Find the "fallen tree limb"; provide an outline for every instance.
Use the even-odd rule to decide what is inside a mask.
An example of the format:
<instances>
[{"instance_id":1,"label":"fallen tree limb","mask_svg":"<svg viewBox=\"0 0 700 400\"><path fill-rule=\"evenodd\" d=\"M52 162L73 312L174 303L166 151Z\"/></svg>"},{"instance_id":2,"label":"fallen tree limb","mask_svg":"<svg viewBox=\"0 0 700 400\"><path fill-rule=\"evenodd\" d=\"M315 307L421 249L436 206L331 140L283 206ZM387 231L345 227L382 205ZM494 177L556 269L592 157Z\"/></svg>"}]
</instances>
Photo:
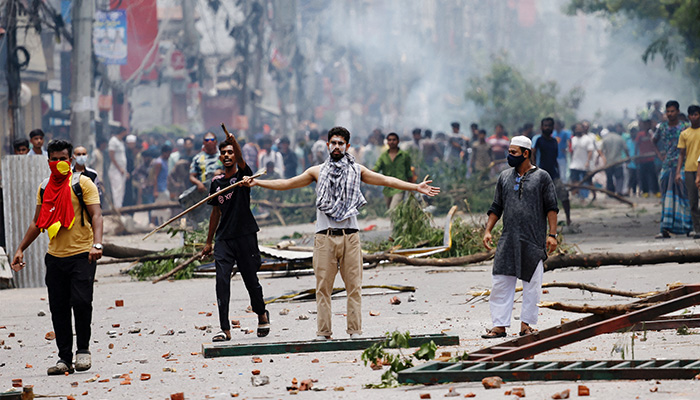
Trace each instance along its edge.
<instances>
[{"instance_id":1,"label":"fallen tree limb","mask_svg":"<svg viewBox=\"0 0 700 400\"><path fill-rule=\"evenodd\" d=\"M459 266L467 264L477 263L491 259L495 253L495 249L487 252L478 253L466 256L446 258L410 258L408 257L390 253L382 253L367 255L363 255L363 263L374 263L382 261L388 261L396 263L401 263L409 265L424 266L445 266Z\"/></svg>"},{"instance_id":2,"label":"fallen tree limb","mask_svg":"<svg viewBox=\"0 0 700 400\"><path fill-rule=\"evenodd\" d=\"M573 267L596 268L605 265L640 265L670 263L677 263L700 262L700 249L680 249L676 250L661 250L632 253L599 253L577 254L557 255L549 257L545 262L545 272L566 267Z\"/></svg>"},{"instance_id":3,"label":"fallen tree limb","mask_svg":"<svg viewBox=\"0 0 700 400\"><path fill-rule=\"evenodd\" d=\"M584 176L581 182L584 182L596 175L597 173L602 172L610 168L641 158L652 157L657 155L654 153L647 153L643 154L630 157L626 158L613 163L604 165L589 172Z\"/></svg>"},{"instance_id":4,"label":"fallen tree limb","mask_svg":"<svg viewBox=\"0 0 700 400\"><path fill-rule=\"evenodd\" d=\"M591 292L613 295L634 298L645 298L659 293L658 291L648 292L631 292L608 288L604 288L593 285L575 282L551 282L542 284L542 288L560 288L579 289Z\"/></svg>"},{"instance_id":5,"label":"fallen tree limb","mask_svg":"<svg viewBox=\"0 0 700 400\"><path fill-rule=\"evenodd\" d=\"M606 195L615 199L631 207L634 207L634 203L623 197L615 193L602 188L594 187L596 186L577 184L565 184L566 187L570 189L582 189L589 190L595 192L600 192L606 194Z\"/></svg>"},{"instance_id":6,"label":"fallen tree limb","mask_svg":"<svg viewBox=\"0 0 700 400\"><path fill-rule=\"evenodd\" d=\"M135 248L123 246L116 245L111 243L103 243L103 257L122 258L127 258L142 257L159 253L155 250L147 250L139 248Z\"/></svg>"},{"instance_id":7,"label":"fallen tree limb","mask_svg":"<svg viewBox=\"0 0 700 400\"><path fill-rule=\"evenodd\" d=\"M621 314L649 307L660 303L645 303L641 304L637 303L612 305L604 306L577 305L555 302L543 302L538 304L538 307L570 312L596 314L600 315Z\"/></svg>"},{"instance_id":8,"label":"fallen tree limb","mask_svg":"<svg viewBox=\"0 0 700 400\"><path fill-rule=\"evenodd\" d=\"M176 273L185 268L192 263L201 257L201 254L197 253L191 257L177 266L167 273L157 278L153 281L153 285L172 276Z\"/></svg>"},{"instance_id":9,"label":"fallen tree limb","mask_svg":"<svg viewBox=\"0 0 700 400\"><path fill-rule=\"evenodd\" d=\"M97 265L105 265L127 263L140 263L148 261L155 261L168 260L180 258L187 257L191 255L191 253L179 253L175 254L149 255L141 257L119 258L108 260L101 260L97 262Z\"/></svg>"},{"instance_id":10,"label":"fallen tree limb","mask_svg":"<svg viewBox=\"0 0 700 400\"><path fill-rule=\"evenodd\" d=\"M282 301L311 300L315 299L316 289L308 289L264 300L266 304ZM416 287L412 286L392 285L363 285L361 289L385 289L403 292L416 292ZM347 290L344 287L332 288L332 294L340 293Z\"/></svg>"}]
</instances>

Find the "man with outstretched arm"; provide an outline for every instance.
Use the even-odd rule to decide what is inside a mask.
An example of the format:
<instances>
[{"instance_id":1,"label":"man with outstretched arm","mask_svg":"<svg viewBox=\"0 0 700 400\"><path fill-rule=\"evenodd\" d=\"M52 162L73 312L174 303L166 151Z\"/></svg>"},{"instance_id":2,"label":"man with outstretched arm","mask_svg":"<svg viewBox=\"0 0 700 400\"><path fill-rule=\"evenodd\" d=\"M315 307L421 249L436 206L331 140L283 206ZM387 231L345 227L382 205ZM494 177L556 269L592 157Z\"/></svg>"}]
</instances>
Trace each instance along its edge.
<instances>
[{"instance_id":1,"label":"man with outstretched arm","mask_svg":"<svg viewBox=\"0 0 700 400\"><path fill-rule=\"evenodd\" d=\"M327 147L330 154L323 164L311 167L301 174L290 179L264 180L255 180L248 176L243 179L245 185L277 190L287 190L307 186L316 180L317 210L316 232L314 244L313 266L316 279L317 324L317 340L330 339L332 334L331 323L331 294L336 275L339 271L346 287L347 295L347 332L351 338L359 338L362 332L361 316L362 257L358 229L357 214L366 201L360 190L360 182L404 190L417 191L430 197L439 193L440 189L429 185L433 181L426 181L419 184L411 183L377 173L355 162L354 157L347 153L350 143L350 132L342 127L335 127L328 131Z\"/></svg>"},{"instance_id":2,"label":"man with outstretched arm","mask_svg":"<svg viewBox=\"0 0 700 400\"><path fill-rule=\"evenodd\" d=\"M208 203L212 208L206 245L202 251L202 257L210 256L213 247L216 270L216 292L221 331L211 339L215 342L231 340L229 315L230 283L234 264L237 266L249 295L252 309L258 316L257 337L266 337L270 330L269 312L266 310L262 288L256 275L261 265L261 259L257 238L258 227L250 209L250 187L239 186L212 199ZM224 168L224 173L213 177L210 187L210 195L241 180L245 176L252 176L252 171L243 158L240 146L233 135L229 134L227 139L219 145L219 158ZM216 233L216 245L212 247L212 242Z\"/></svg>"},{"instance_id":3,"label":"man with outstretched arm","mask_svg":"<svg viewBox=\"0 0 700 400\"><path fill-rule=\"evenodd\" d=\"M532 142L525 136L515 136L510 143L507 159L510 168L505 170L499 175L493 203L488 211L488 219L483 240L484 246L490 250L492 245L492 230L499 219L503 216L503 228L496 252L493 265L492 286L489 302L493 326L482 338L489 339L506 337L506 328L510 325L517 279L523 280L523 296L520 336L536 332L531 326L537 323L543 271L543 264L548 254L557 248L557 216L558 210L555 186L549 174L531 163Z\"/></svg>"},{"instance_id":4,"label":"man with outstretched arm","mask_svg":"<svg viewBox=\"0 0 700 400\"><path fill-rule=\"evenodd\" d=\"M97 188L90 178L71 171L73 145L65 140L54 140L49 143L47 152L51 175L38 189L35 215L13 258L12 269L17 272L24 268L24 252L40 234L42 230L46 230L50 240L45 260L46 268L45 282L47 287L51 317L55 334L59 360L47 370L48 375L72 374L74 370L85 371L91 368L90 345L93 292L96 263L102 256L102 247L103 222ZM72 317L75 321L76 351L74 366L72 348L73 340Z\"/></svg>"}]
</instances>

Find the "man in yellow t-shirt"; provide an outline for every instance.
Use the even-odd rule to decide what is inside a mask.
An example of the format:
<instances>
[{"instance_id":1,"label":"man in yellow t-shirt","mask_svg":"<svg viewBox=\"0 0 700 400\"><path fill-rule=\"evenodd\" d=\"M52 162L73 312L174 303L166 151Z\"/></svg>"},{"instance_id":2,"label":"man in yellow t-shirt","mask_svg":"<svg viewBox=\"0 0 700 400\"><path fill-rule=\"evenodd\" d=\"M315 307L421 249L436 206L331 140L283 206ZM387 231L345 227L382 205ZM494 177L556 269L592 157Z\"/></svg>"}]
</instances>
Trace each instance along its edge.
<instances>
[{"instance_id":1,"label":"man in yellow t-shirt","mask_svg":"<svg viewBox=\"0 0 700 400\"><path fill-rule=\"evenodd\" d=\"M681 132L678 143L679 153L678 165L675 178L678 183L681 179L681 166L684 165L685 176L685 180L693 225L694 235L694 239L700 239L700 211L698 207L699 192L696 184L696 180L698 176L698 159L700 159L700 106L696 105L692 105L688 107L688 117L691 123L690 127Z\"/></svg>"},{"instance_id":2,"label":"man in yellow t-shirt","mask_svg":"<svg viewBox=\"0 0 700 400\"><path fill-rule=\"evenodd\" d=\"M12 269L19 272L25 266L23 252L39 235L43 229L47 230L50 240L46 262L46 282L59 359L55 366L48 368L48 375L61 375L74 372L72 347L73 343L72 315L74 316L77 351L75 358L75 370L84 371L91 368L91 359L89 348L91 329L93 286L96 269L96 262L102 255L103 222L97 188L89 178L81 175L78 182L81 190L84 207L76 195L70 167L73 160L71 143L63 140L52 140L48 146L49 165L51 169L51 177L39 188L35 216L13 258Z\"/></svg>"}]
</instances>

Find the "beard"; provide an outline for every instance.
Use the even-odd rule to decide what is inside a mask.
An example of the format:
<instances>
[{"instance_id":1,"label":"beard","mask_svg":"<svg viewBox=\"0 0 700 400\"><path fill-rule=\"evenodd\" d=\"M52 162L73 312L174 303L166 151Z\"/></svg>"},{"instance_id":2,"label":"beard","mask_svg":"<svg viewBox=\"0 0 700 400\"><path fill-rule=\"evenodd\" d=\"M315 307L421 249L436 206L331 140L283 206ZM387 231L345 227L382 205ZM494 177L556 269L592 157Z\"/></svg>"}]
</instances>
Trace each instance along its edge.
<instances>
[{"instance_id":1,"label":"beard","mask_svg":"<svg viewBox=\"0 0 700 400\"><path fill-rule=\"evenodd\" d=\"M331 151L330 156L333 161L338 161L342 159L345 155L346 154L342 152L336 153L337 152L332 152Z\"/></svg>"}]
</instances>

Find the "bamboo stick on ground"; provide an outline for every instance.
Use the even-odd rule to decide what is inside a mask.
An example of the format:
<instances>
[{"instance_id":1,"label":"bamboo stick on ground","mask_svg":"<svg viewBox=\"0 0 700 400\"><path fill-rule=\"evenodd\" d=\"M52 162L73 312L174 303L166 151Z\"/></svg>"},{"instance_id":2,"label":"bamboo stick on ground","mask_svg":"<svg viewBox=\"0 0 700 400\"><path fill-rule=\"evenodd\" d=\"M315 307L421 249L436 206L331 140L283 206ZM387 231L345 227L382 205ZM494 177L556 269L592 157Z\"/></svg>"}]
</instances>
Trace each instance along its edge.
<instances>
[{"instance_id":1,"label":"bamboo stick on ground","mask_svg":"<svg viewBox=\"0 0 700 400\"><path fill-rule=\"evenodd\" d=\"M648 292L631 292L607 288L603 288L593 285L575 282L551 282L547 283L543 283L541 288L559 288L580 289L595 293L599 293L634 298L638 298L642 299L660 293L656 291ZM475 297L486 296L490 295L491 291L489 290L483 290L485 291L473 292L469 292L468 294ZM514 291L519 292L524 289L521 287L517 287Z\"/></svg>"},{"instance_id":2,"label":"bamboo stick on ground","mask_svg":"<svg viewBox=\"0 0 700 400\"><path fill-rule=\"evenodd\" d=\"M401 263L409 265L424 266L435 266L439 267L460 266L467 264L476 263L490 259L495 255L495 250L491 250L491 251L479 253L461 257L443 258L411 258L397 254L387 253L372 254L363 256L363 263L373 263L381 261L388 261L397 263Z\"/></svg>"},{"instance_id":3,"label":"bamboo stick on ground","mask_svg":"<svg viewBox=\"0 0 700 400\"><path fill-rule=\"evenodd\" d=\"M599 253L577 254L557 255L549 257L545 262L545 272L560 268L569 267L573 267L596 268L605 265L641 265L671 263L677 263L700 262L700 249L675 249L673 250L661 250L632 253Z\"/></svg>"},{"instance_id":4,"label":"bamboo stick on ground","mask_svg":"<svg viewBox=\"0 0 700 400\"><path fill-rule=\"evenodd\" d=\"M619 195L615 193L602 188L594 187L596 186L577 184L565 184L566 187L570 189L583 189L592 191L597 192L601 192L612 198L613 198L631 207L634 207L634 203Z\"/></svg>"},{"instance_id":5,"label":"bamboo stick on ground","mask_svg":"<svg viewBox=\"0 0 700 400\"><path fill-rule=\"evenodd\" d=\"M135 262L139 263L149 261L154 261L167 260L186 257L191 255L191 253L176 253L178 254L173 254L151 255L139 257L121 258L112 259L108 260L99 260L96 265L105 265L125 263L131 263Z\"/></svg>"}]
</instances>

